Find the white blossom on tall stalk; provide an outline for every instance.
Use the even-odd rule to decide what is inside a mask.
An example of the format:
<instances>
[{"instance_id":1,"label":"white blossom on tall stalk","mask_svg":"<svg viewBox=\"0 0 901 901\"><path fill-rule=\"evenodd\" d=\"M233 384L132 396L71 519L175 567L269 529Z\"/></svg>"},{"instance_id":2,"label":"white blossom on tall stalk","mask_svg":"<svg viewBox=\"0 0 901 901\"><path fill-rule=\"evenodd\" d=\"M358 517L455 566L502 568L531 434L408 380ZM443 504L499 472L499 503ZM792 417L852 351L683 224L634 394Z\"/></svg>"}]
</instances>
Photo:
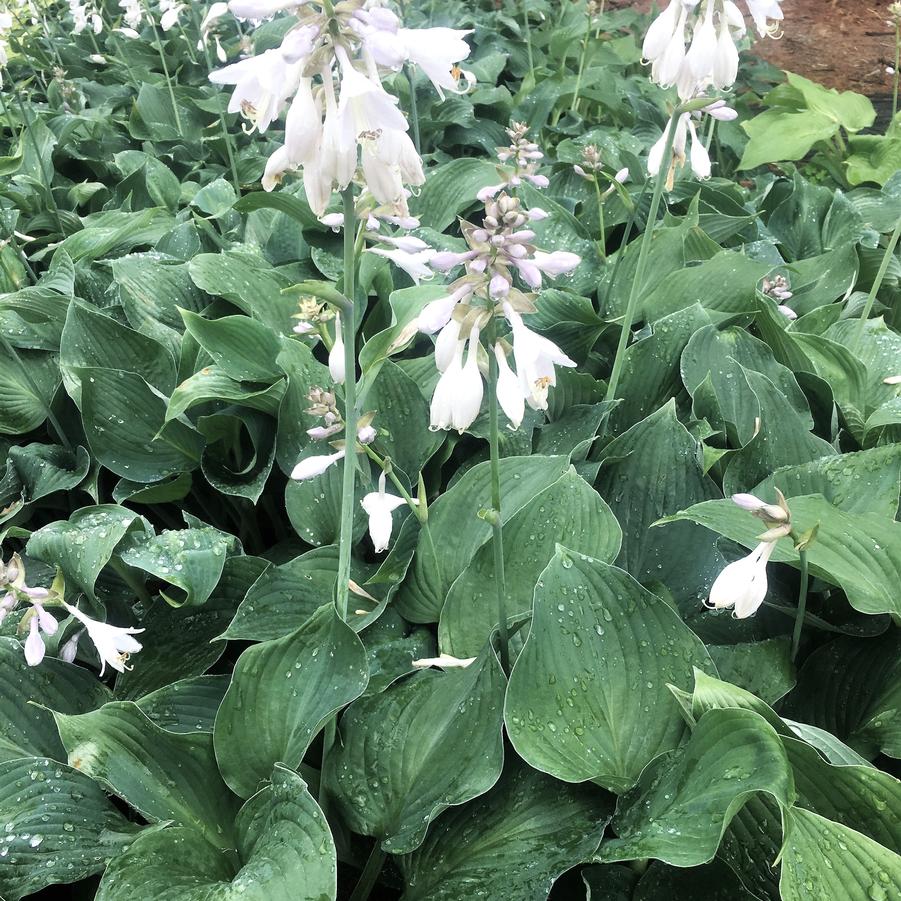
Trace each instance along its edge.
<instances>
[{"instance_id":1,"label":"white blossom on tall stalk","mask_svg":"<svg viewBox=\"0 0 901 901\"><path fill-rule=\"evenodd\" d=\"M407 121L395 98L382 85L382 76L399 71L406 62L421 67L443 97L444 90L458 91L459 76L454 65L470 53L464 38L469 32L443 28L405 29L393 11L372 7L364 0L347 0L334 6L313 2L232 2L228 6L236 16L257 21L287 10L297 18L279 46L210 74L214 83L236 85L228 110L242 113L261 133L285 113L285 144L274 151L266 167L262 187L271 191L290 170L302 170L307 199L317 216L324 215L334 190L342 190L357 179L384 215L409 220L408 191L424 183L422 163L409 135Z\"/></svg>"},{"instance_id":2,"label":"white blossom on tall stalk","mask_svg":"<svg viewBox=\"0 0 901 901\"><path fill-rule=\"evenodd\" d=\"M163 31L167 32L173 28L178 23L181 12L186 9L186 5L178 0L159 0L160 20L160 26Z\"/></svg>"},{"instance_id":3,"label":"white blossom on tall stalk","mask_svg":"<svg viewBox=\"0 0 901 901\"><path fill-rule=\"evenodd\" d=\"M643 57L651 66L651 78L663 87L676 86L680 99L688 100L711 87L722 91L734 84L738 73L739 53L737 44L747 32L744 13L733 0L670 0L669 4L651 25L643 42ZM779 35L783 15L779 0L743 0L761 37Z\"/></svg>"},{"instance_id":4,"label":"white blossom on tall stalk","mask_svg":"<svg viewBox=\"0 0 901 901\"><path fill-rule=\"evenodd\" d=\"M142 9L140 0L120 0L119 7L123 9L123 20L127 29L134 31L138 29L142 23L144 18L144 13Z\"/></svg>"},{"instance_id":5,"label":"white blossom on tall stalk","mask_svg":"<svg viewBox=\"0 0 901 901\"><path fill-rule=\"evenodd\" d=\"M768 586L766 567L778 541L791 533L791 515L784 496L777 490L779 500L777 504L769 504L750 494L736 494L731 498L738 506L756 516L771 528L759 537L759 544L746 556L726 566L713 583L706 606L714 609L733 608L735 618L744 619L756 613L766 597Z\"/></svg>"}]
</instances>

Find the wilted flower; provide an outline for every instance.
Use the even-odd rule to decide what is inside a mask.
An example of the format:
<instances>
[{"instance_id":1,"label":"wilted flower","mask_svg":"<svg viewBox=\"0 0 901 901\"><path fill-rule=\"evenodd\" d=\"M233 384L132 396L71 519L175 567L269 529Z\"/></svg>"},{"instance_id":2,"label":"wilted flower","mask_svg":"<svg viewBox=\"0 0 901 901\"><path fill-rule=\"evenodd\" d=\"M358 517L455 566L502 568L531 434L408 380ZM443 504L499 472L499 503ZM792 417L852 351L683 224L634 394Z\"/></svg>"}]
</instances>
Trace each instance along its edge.
<instances>
[{"instance_id":1,"label":"wilted flower","mask_svg":"<svg viewBox=\"0 0 901 901\"><path fill-rule=\"evenodd\" d=\"M323 474L333 465L345 457L345 450L341 449L332 454L310 456L300 461L293 469L290 476L293 480L302 481L313 479Z\"/></svg>"},{"instance_id":2,"label":"wilted flower","mask_svg":"<svg viewBox=\"0 0 901 901\"><path fill-rule=\"evenodd\" d=\"M418 669L422 669L432 667L438 667L443 669L458 668L465 668L472 664L478 658L458 658L441 652L438 657L432 658L423 658L412 661L412 665Z\"/></svg>"}]
</instances>

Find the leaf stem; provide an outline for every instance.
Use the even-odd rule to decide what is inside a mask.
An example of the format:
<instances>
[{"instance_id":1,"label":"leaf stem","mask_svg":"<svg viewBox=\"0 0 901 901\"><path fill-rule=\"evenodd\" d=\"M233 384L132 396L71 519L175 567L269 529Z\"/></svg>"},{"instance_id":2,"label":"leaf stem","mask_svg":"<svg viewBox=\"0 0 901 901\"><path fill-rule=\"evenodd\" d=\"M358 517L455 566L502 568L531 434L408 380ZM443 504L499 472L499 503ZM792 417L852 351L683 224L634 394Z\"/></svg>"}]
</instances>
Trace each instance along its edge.
<instances>
[{"instance_id":1,"label":"leaf stem","mask_svg":"<svg viewBox=\"0 0 901 901\"><path fill-rule=\"evenodd\" d=\"M875 280L872 286L861 314L859 322L851 347L852 353L858 350L865 333L866 323L872 311L878 293L883 283L901 236L901 218L900 216L885 252Z\"/></svg>"},{"instance_id":2,"label":"leaf stem","mask_svg":"<svg viewBox=\"0 0 901 901\"><path fill-rule=\"evenodd\" d=\"M535 71L533 49L531 28L528 9L528 2L521 2L522 15L525 27L529 69L533 84L535 80Z\"/></svg>"},{"instance_id":3,"label":"leaf stem","mask_svg":"<svg viewBox=\"0 0 901 901\"><path fill-rule=\"evenodd\" d=\"M497 397L498 363L493 346L496 339L496 328L495 319L492 315L489 327L488 342L489 376L488 380L489 402L489 437L492 501L491 522L493 530L494 566L501 665L506 675L510 672L508 624L507 619L505 569L501 512L502 501L500 479L499 430L499 405Z\"/></svg>"},{"instance_id":4,"label":"leaf stem","mask_svg":"<svg viewBox=\"0 0 901 901\"><path fill-rule=\"evenodd\" d=\"M642 236L638 259L614 360L605 400L609 402L615 400L624 362L624 355L635 317L639 298L643 289L648 257L664 187L667 180L673 152L673 148L678 121L684 111L678 106L672 113L667 128L667 138L660 169L657 175L645 230Z\"/></svg>"},{"instance_id":5,"label":"leaf stem","mask_svg":"<svg viewBox=\"0 0 901 901\"><path fill-rule=\"evenodd\" d=\"M798 604L792 637L791 656L792 661L796 661L805 615L809 582L808 557L806 550L799 550L801 578Z\"/></svg>"},{"instance_id":6,"label":"leaf stem","mask_svg":"<svg viewBox=\"0 0 901 901\"><path fill-rule=\"evenodd\" d=\"M377 839L374 844L360 877L348 901L367 901L377 881L386 858L386 852L381 849L381 842Z\"/></svg>"},{"instance_id":7,"label":"leaf stem","mask_svg":"<svg viewBox=\"0 0 901 901\"><path fill-rule=\"evenodd\" d=\"M587 59L589 44L591 33L591 22L590 11L586 1L586 9L587 17L586 32L583 38L579 64L573 96L570 108L570 113L575 113L578 105L580 91Z\"/></svg>"}]
</instances>

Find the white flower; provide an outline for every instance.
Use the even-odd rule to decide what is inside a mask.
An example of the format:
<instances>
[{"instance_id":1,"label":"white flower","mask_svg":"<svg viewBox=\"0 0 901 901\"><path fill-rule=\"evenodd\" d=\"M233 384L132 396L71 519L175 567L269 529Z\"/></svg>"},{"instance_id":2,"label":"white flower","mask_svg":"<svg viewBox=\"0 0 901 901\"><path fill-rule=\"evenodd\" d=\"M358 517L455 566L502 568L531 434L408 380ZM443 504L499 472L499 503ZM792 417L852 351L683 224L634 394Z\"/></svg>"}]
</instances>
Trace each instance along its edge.
<instances>
[{"instance_id":1,"label":"white flower","mask_svg":"<svg viewBox=\"0 0 901 901\"><path fill-rule=\"evenodd\" d=\"M343 48L338 46L335 52L341 66L341 82L338 109L340 142L345 148L354 146L361 135L378 132L383 129L407 130L407 122L402 112L398 109L397 100L385 91L382 85L356 70Z\"/></svg>"},{"instance_id":2,"label":"white flower","mask_svg":"<svg viewBox=\"0 0 901 901\"><path fill-rule=\"evenodd\" d=\"M120 0L118 6L124 10L123 17L128 29L133 30L137 29L140 25L143 19L143 12L141 6L140 0ZM124 33L126 29L121 29Z\"/></svg>"},{"instance_id":3,"label":"white flower","mask_svg":"<svg viewBox=\"0 0 901 901\"><path fill-rule=\"evenodd\" d=\"M537 410L547 410L548 389L556 384L555 366L575 367L576 363L561 351L554 343L526 327L520 315L514 311L509 304L504 304L504 312L513 329L513 341L516 369L525 399L531 408Z\"/></svg>"},{"instance_id":4,"label":"white flower","mask_svg":"<svg viewBox=\"0 0 901 901\"><path fill-rule=\"evenodd\" d=\"M290 476L293 480L302 481L313 479L321 475L339 460L345 458L345 450L342 449L332 454L310 456L300 461L293 469Z\"/></svg>"},{"instance_id":5,"label":"white flower","mask_svg":"<svg viewBox=\"0 0 901 901\"><path fill-rule=\"evenodd\" d=\"M497 401L515 430L521 425L525 410L525 396L520 381L509 365L505 352L500 344L496 342L494 350L498 366L498 378L496 391Z\"/></svg>"},{"instance_id":6,"label":"white flower","mask_svg":"<svg viewBox=\"0 0 901 901\"><path fill-rule=\"evenodd\" d=\"M322 110L314 98L312 90L312 80L308 78L301 78L287 114L285 122L285 149L292 164L299 166L309 163L314 159L321 145L322 135Z\"/></svg>"},{"instance_id":7,"label":"white flower","mask_svg":"<svg viewBox=\"0 0 901 901\"><path fill-rule=\"evenodd\" d=\"M406 503L403 498L385 493L386 476L383 471L379 478L378 491L369 493L362 498L361 504L368 516L369 533L374 545L375 552L380 553L388 548L393 525L392 512Z\"/></svg>"},{"instance_id":8,"label":"white flower","mask_svg":"<svg viewBox=\"0 0 901 901\"><path fill-rule=\"evenodd\" d=\"M771 541L760 542L752 552L745 557L728 565L719 575L712 586L707 604L714 609L733 607L735 618L743 619L753 615L761 605L767 593L767 583L766 566L777 542Z\"/></svg>"},{"instance_id":9,"label":"white flower","mask_svg":"<svg viewBox=\"0 0 901 901\"><path fill-rule=\"evenodd\" d=\"M84 633L85 629L80 629L68 640L59 649L58 655L61 660L68 663L74 663L77 656L78 646L81 638Z\"/></svg>"},{"instance_id":10,"label":"white flower","mask_svg":"<svg viewBox=\"0 0 901 901\"><path fill-rule=\"evenodd\" d=\"M693 172L697 178L706 179L711 176L711 161L705 146L698 136L694 122L689 117L688 126L691 137L690 163Z\"/></svg>"},{"instance_id":11,"label":"white flower","mask_svg":"<svg viewBox=\"0 0 901 901\"><path fill-rule=\"evenodd\" d=\"M456 668L465 668L472 664L478 658L458 658L441 652L438 657L432 658L423 658L412 661L412 664L415 668L420 669L431 667L438 667L443 669Z\"/></svg>"},{"instance_id":12,"label":"white flower","mask_svg":"<svg viewBox=\"0 0 901 901\"><path fill-rule=\"evenodd\" d=\"M691 44L686 57L686 61L690 70L699 81L707 77L715 65L718 46L717 34L713 19L714 3L709 1L703 20L695 27ZM728 32L728 22L726 27Z\"/></svg>"},{"instance_id":13,"label":"white flower","mask_svg":"<svg viewBox=\"0 0 901 901\"><path fill-rule=\"evenodd\" d=\"M797 320L798 316L796 312L791 308L785 305L778 305L777 310L784 316L791 321Z\"/></svg>"},{"instance_id":14,"label":"white flower","mask_svg":"<svg viewBox=\"0 0 901 901\"><path fill-rule=\"evenodd\" d=\"M435 344L435 361L437 370L443 373L450 367L459 350L462 354L459 340L461 328L461 323L451 317L440 331Z\"/></svg>"},{"instance_id":15,"label":"white flower","mask_svg":"<svg viewBox=\"0 0 901 901\"><path fill-rule=\"evenodd\" d=\"M533 262L538 269L545 274L554 277L570 273L581 263L581 257L577 254L565 251L555 251L551 253L536 251L533 256Z\"/></svg>"},{"instance_id":16,"label":"white flower","mask_svg":"<svg viewBox=\"0 0 901 901\"><path fill-rule=\"evenodd\" d=\"M160 23L160 27L165 33L177 24L181 13L185 6L177 0L160 0L159 6L161 14Z\"/></svg>"},{"instance_id":17,"label":"white flower","mask_svg":"<svg viewBox=\"0 0 901 901\"><path fill-rule=\"evenodd\" d=\"M344 384L346 378L345 359L345 346L341 326L340 314L335 314L335 337L334 342L328 357L328 364L330 373L333 380L336 384Z\"/></svg>"},{"instance_id":18,"label":"white flower","mask_svg":"<svg viewBox=\"0 0 901 901\"><path fill-rule=\"evenodd\" d=\"M29 625L29 634L24 645L24 652L27 664L32 667L40 664L45 655L45 645L40 633L51 636L58 631L58 621L51 615L39 603L33 603ZM37 591L37 589L28 589L29 593Z\"/></svg>"},{"instance_id":19,"label":"white flower","mask_svg":"<svg viewBox=\"0 0 901 901\"><path fill-rule=\"evenodd\" d=\"M145 631L141 629L117 627L95 620L65 602L64 605L69 613L83 623L90 638L101 660L101 677L107 664L122 674L127 668L126 664L130 655L141 650L143 646L131 636Z\"/></svg>"},{"instance_id":20,"label":"white flower","mask_svg":"<svg viewBox=\"0 0 901 901\"><path fill-rule=\"evenodd\" d=\"M433 334L443 329L449 322L458 303L470 297L473 292L473 287L467 284L448 295L430 302L422 309L417 319L417 326L419 331L425 334Z\"/></svg>"},{"instance_id":21,"label":"white flower","mask_svg":"<svg viewBox=\"0 0 901 901\"><path fill-rule=\"evenodd\" d=\"M784 18L780 5L781 0L745 0L760 37L778 35L779 27L778 23ZM772 24L767 20L774 19Z\"/></svg>"},{"instance_id":22,"label":"white flower","mask_svg":"<svg viewBox=\"0 0 901 901\"><path fill-rule=\"evenodd\" d=\"M443 28L428 28L426 29L399 29L398 38L405 47L407 60L419 66L430 80L442 99L444 99L443 89L458 93L458 79L452 72L454 65L468 57L470 49L464 38L473 32Z\"/></svg>"},{"instance_id":23,"label":"white flower","mask_svg":"<svg viewBox=\"0 0 901 901\"><path fill-rule=\"evenodd\" d=\"M462 361L466 340L458 341L455 352L450 364L440 378L433 395L430 411L430 427L433 431L453 428L462 433L474 422L480 411L484 389L482 378L478 366L479 330L473 327L469 339L469 350L465 366Z\"/></svg>"},{"instance_id":24,"label":"white flower","mask_svg":"<svg viewBox=\"0 0 901 901\"><path fill-rule=\"evenodd\" d=\"M231 0L228 4L230 11L238 18L243 19L260 20L270 18L283 10L302 5L305 0Z\"/></svg>"},{"instance_id":25,"label":"white flower","mask_svg":"<svg viewBox=\"0 0 901 901\"><path fill-rule=\"evenodd\" d=\"M400 249L387 250L380 248L370 248L368 252L384 257L392 262L408 274L417 285L423 279L427 280L432 278L433 274L429 264L435 254L435 250L429 249L412 253L408 253Z\"/></svg>"}]
</instances>

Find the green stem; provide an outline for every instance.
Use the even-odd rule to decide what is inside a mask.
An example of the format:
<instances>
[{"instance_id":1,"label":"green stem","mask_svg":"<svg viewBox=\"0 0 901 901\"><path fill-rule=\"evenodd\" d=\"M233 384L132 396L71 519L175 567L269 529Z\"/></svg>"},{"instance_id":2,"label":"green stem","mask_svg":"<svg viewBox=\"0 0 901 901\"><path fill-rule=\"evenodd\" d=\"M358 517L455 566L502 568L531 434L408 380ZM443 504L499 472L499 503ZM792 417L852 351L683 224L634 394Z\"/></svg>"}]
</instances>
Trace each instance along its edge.
<instances>
[{"instance_id":1,"label":"green stem","mask_svg":"<svg viewBox=\"0 0 901 901\"><path fill-rule=\"evenodd\" d=\"M19 258L27 272L33 284L37 284L38 278L25 252L19 244L16 238L14 227L10 225L9 232L8 241L13 250ZM0 109L2 109L2 104L0 104ZM4 117L6 114L4 109Z\"/></svg>"},{"instance_id":2,"label":"green stem","mask_svg":"<svg viewBox=\"0 0 901 901\"><path fill-rule=\"evenodd\" d=\"M184 133L179 112L174 92L173 84L158 28L146 2L144 2L144 9L154 35L155 42L163 71L166 81L177 129L180 134Z\"/></svg>"},{"instance_id":3,"label":"green stem","mask_svg":"<svg viewBox=\"0 0 901 901\"><path fill-rule=\"evenodd\" d=\"M367 901L377 881L387 855L382 849L380 841L377 839L367 860L358 882L351 895L349 901Z\"/></svg>"},{"instance_id":4,"label":"green stem","mask_svg":"<svg viewBox=\"0 0 901 901\"><path fill-rule=\"evenodd\" d=\"M356 384L356 355L355 351L356 331L355 278L356 273L355 234L356 221L353 186L349 185L342 193L344 212L343 242L344 246L344 271L343 294L351 302L341 311L345 356L344 408L346 453L343 463L343 476L339 554L335 601L338 615L346 622L348 606L355 499L357 427ZM327 760L335 743L336 733L336 720L333 716L326 725L323 738L322 759L323 777L320 784L319 802L324 813L328 816L328 800L324 775Z\"/></svg>"},{"instance_id":5,"label":"green stem","mask_svg":"<svg viewBox=\"0 0 901 901\"><path fill-rule=\"evenodd\" d=\"M642 236L638 259L615 356L605 399L609 402L615 400L624 361L624 355L635 317L638 301L643 289L648 257L664 187L667 180L678 121L682 111L680 107L672 113L667 129L667 138L660 169L657 176L645 230Z\"/></svg>"},{"instance_id":6,"label":"green stem","mask_svg":"<svg viewBox=\"0 0 901 901\"><path fill-rule=\"evenodd\" d=\"M570 112L575 113L578 103L580 90L587 58L591 29L591 20L589 13L586 26L586 32L582 43L582 47L576 81ZM586 10L588 8L586 2Z\"/></svg>"},{"instance_id":7,"label":"green stem","mask_svg":"<svg viewBox=\"0 0 901 901\"><path fill-rule=\"evenodd\" d=\"M864 336L867 322L872 311L878 293L883 283L901 236L901 216L898 221L884 254L882 262L863 309L851 348L852 352L857 351Z\"/></svg>"},{"instance_id":8,"label":"green stem","mask_svg":"<svg viewBox=\"0 0 901 901\"><path fill-rule=\"evenodd\" d=\"M528 11L528 5L526 1L522 5L523 18L525 27L529 69L533 84L535 80L535 71L531 28Z\"/></svg>"},{"instance_id":9,"label":"green stem","mask_svg":"<svg viewBox=\"0 0 901 901\"><path fill-rule=\"evenodd\" d=\"M233 145L233 138L228 128L224 113L219 109L219 120L225 143L227 158L231 175L233 187L236 193L240 198L241 188L235 158L235 149ZM200 35L202 24L195 4L191 4L192 17L198 33ZM208 42L204 41L203 46L208 69L213 70L212 58Z\"/></svg>"},{"instance_id":10,"label":"green stem","mask_svg":"<svg viewBox=\"0 0 901 901\"><path fill-rule=\"evenodd\" d=\"M0 344L17 365L34 396L39 400L44 408L46 416L66 450L72 451L72 446L52 409L52 401L47 400L35 382L27 368L17 353L15 349L4 335L0 334Z\"/></svg>"},{"instance_id":11,"label":"green stem","mask_svg":"<svg viewBox=\"0 0 901 901\"><path fill-rule=\"evenodd\" d=\"M594 172L594 183L598 209L599 239L599 243L602 259L606 259L606 246L604 200L601 193L598 178L598 173Z\"/></svg>"},{"instance_id":12,"label":"green stem","mask_svg":"<svg viewBox=\"0 0 901 901\"><path fill-rule=\"evenodd\" d=\"M791 660L796 660L805 616L809 581L808 562L807 552L804 550L799 551L801 572L801 578L798 604L792 638Z\"/></svg>"},{"instance_id":13,"label":"green stem","mask_svg":"<svg viewBox=\"0 0 901 901\"><path fill-rule=\"evenodd\" d=\"M414 75L409 65L404 65L404 71L409 85L410 93L410 115L412 123L413 139L414 144L417 154L421 154L421 138L417 99Z\"/></svg>"},{"instance_id":14,"label":"green stem","mask_svg":"<svg viewBox=\"0 0 901 901\"><path fill-rule=\"evenodd\" d=\"M491 522L493 530L494 568L501 666L506 674L510 672L508 624L507 619L505 571L501 511L500 461L499 448L499 405L497 397L498 364L494 349L496 327L494 317L492 317L488 335L489 376L488 381L489 403L489 435L492 501Z\"/></svg>"}]
</instances>

